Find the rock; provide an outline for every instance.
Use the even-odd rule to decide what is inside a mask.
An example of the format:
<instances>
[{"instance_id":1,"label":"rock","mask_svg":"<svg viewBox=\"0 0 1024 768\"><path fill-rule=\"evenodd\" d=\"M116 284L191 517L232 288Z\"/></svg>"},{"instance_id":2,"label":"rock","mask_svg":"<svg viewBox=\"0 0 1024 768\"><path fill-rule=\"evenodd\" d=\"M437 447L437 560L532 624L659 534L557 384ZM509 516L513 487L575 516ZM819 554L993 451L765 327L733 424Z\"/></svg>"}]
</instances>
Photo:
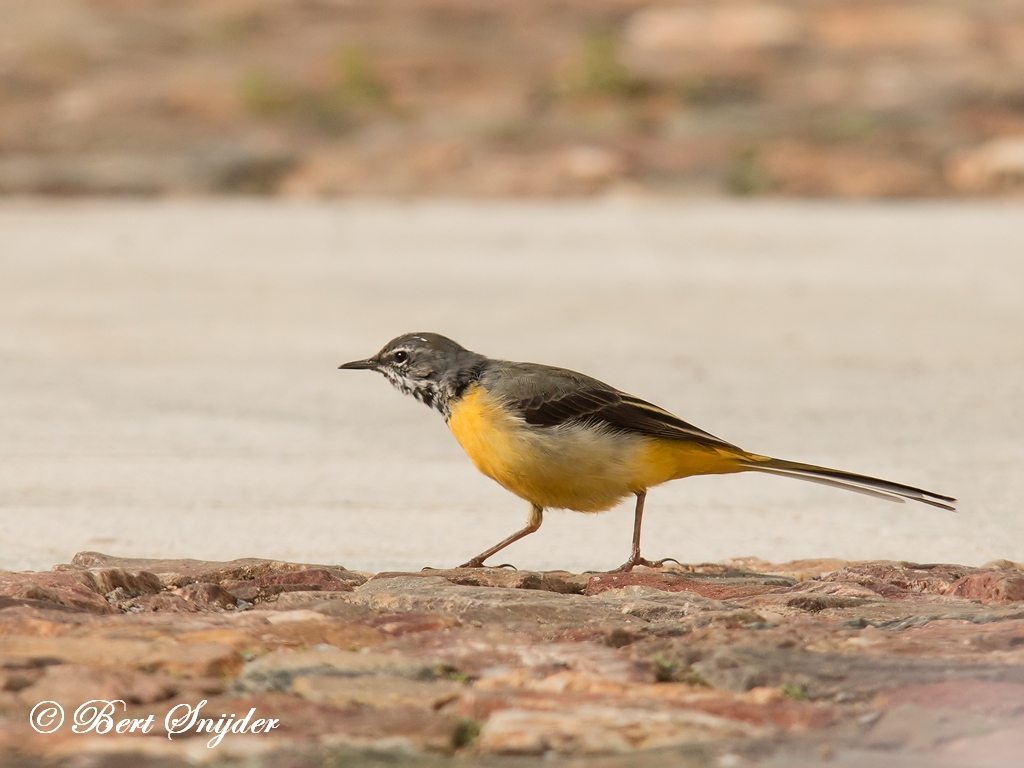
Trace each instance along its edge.
<instances>
[{"instance_id":1,"label":"rock","mask_svg":"<svg viewBox=\"0 0 1024 768\"><path fill-rule=\"evenodd\" d=\"M414 577L431 577L442 578L455 585L497 587L540 590L568 594L583 594L591 577L587 575L572 574L564 571L535 572L497 568L458 568L456 569L427 569L416 573L384 572L372 576L372 580L387 578Z\"/></svg>"},{"instance_id":2,"label":"rock","mask_svg":"<svg viewBox=\"0 0 1024 768\"><path fill-rule=\"evenodd\" d=\"M844 145L829 147L816 146L788 140L770 144L752 161L770 178L769 189L786 194L835 196L854 199L875 197L884 194L890 196L923 196L941 189L941 179L934 171L902 153Z\"/></svg>"},{"instance_id":3,"label":"rock","mask_svg":"<svg viewBox=\"0 0 1024 768\"><path fill-rule=\"evenodd\" d=\"M706 575L702 576L655 572L638 569L629 573L604 574L591 577L584 593L593 596L607 590L631 586L637 586L672 592L686 591L708 598L719 600L747 597L774 591L781 587L792 586L793 580L781 577L773 578L761 575L723 574Z\"/></svg>"},{"instance_id":4,"label":"rock","mask_svg":"<svg viewBox=\"0 0 1024 768\"><path fill-rule=\"evenodd\" d=\"M946 588L944 594L975 600L979 600L982 604L1003 604L1024 601L1024 571L1019 570L973 573L962 577Z\"/></svg>"},{"instance_id":5,"label":"rock","mask_svg":"<svg viewBox=\"0 0 1024 768\"><path fill-rule=\"evenodd\" d=\"M930 566L905 563L872 562L848 565L822 577L823 582L847 582L862 585L882 596L892 599L901 599L911 594L946 594L954 583L977 570L963 566L935 565Z\"/></svg>"},{"instance_id":6,"label":"rock","mask_svg":"<svg viewBox=\"0 0 1024 768\"><path fill-rule=\"evenodd\" d=\"M628 586L600 592L596 597L600 602L615 606L619 612L648 621L657 621L676 620L708 612L728 612L744 610L739 605L706 598L698 594L689 592L669 592L644 586ZM757 617L749 620L764 620ZM745 612L748 616L754 616L749 612Z\"/></svg>"},{"instance_id":7,"label":"rock","mask_svg":"<svg viewBox=\"0 0 1024 768\"><path fill-rule=\"evenodd\" d=\"M489 587L470 587L456 586L441 577L402 576L371 581L357 588L348 599L357 604L365 605L382 612L444 612L456 616L461 623L479 622L516 623L521 622L578 625L623 622L622 614L614 609L596 610L583 596L542 591Z\"/></svg>"},{"instance_id":8,"label":"rock","mask_svg":"<svg viewBox=\"0 0 1024 768\"><path fill-rule=\"evenodd\" d=\"M1024 135L994 137L979 145L954 154L946 164L946 177L954 190L965 194L992 193L1018 189L1024 182Z\"/></svg>"},{"instance_id":9,"label":"rock","mask_svg":"<svg viewBox=\"0 0 1024 768\"><path fill-rule=\"evenodd\" d=\"M460 718L418 707L356 707L339 713L337 709L328 709L332 716L323 723L320 730L323 735L318 743L307 737L307 743L317 743L316 751L323 755L322 745L328 747L349 746L361 750L354 755L347 751L340 752L338 766L354 766L407 765L417 768L438 768L451 765L453 761L434 759L422 753L449 755L474 735L476 729ZM266 768L283 763L268 760ZM290 759L297 757L293 749L285 756ZM307 764L312 768L317 765L315 761ZM322 711L325 705L318 705Z\"/></svg>"},{"instance_id":10,"label":"rock","mask_svg":"<svg viewBox=\"0 0 1024 768\"><path fill-rule=\"evenodd\" d=\"M348 602L344 599L347 595L342 592L311 590L299 590L295 591L282 592L275 601L261 605L259 609L282 610L288 611L303 608L315 609L328 615L337 615L340 618L371 618L376 615L371 609ZM326 609L329 604L340 613L332 614Z\"/></svg>"},{"instance_id":11,"label":"rock","mask_svg":"<svg viewBox=\"0 0 1024 768\"><path fill-rule=\"evenodd\" d=\"M55 659L68 663L109 668L129 667L145 671L164 671L173 675L215 677L234 676L242 666L242 660L232 648L217 643L205 642L177 642L149 643L145 641L98 637L69 637L51 638L12 636L0 637L0 656L17 660Z\"/></svg>"},{"instance_id":12,"label":"rock","mask_svg":"<svg viewBox=\"0 0 1024 768\"><path fill-rule=\"evenodd\" d=\"M796 12L779 4L757 3L725 6L661 7L637 11L628 20L625 31L626 45L642 52L671 53L699 53L711 51L726 53L785 47L797 42L801 34L801 20Z\"/></svg>"},{"instance_id":13,"label":"rock","mask_svg":"<svg viewBox=\"0 0 1024 768\"><path fill-rule=\"evenodd\" d=\"M384 572L374 575L370 580L401 578L441 578L454 585L532 589L545 589L544 575L540 573L500 568L458 568L454 569L429 569L416 573Z\"/></svg>"},{"instance_id":14,"label":"rock","mask_svg":"<svg viewBox=\"0 0 1024 768\"><path fill-rule=\"evenodd\" d=\"M67 570L57 570L47 573L0 573L0 595L45 603L97 613L110 613L116 611L118 604L128 599L142 595L152 595L162 590L162 585L155 575L144 571L131 571L120 568L98 568L87 571Z\"/></svg>"},{"instance_id":15,"label":"rock","mask_svg":"<svg viewBox=\"0 0 1024 768\"><path fill-rule=\"evenodd\" d=\"M288 691L316 703L342 707L365 706L378 708L399 707L422 708L433 711L452 701L460 695L464 686L458 683L446 680L412 680L403 678L347 677L317 675L295 677Z\"/></svg>"},{"instance_id":16,"label":"rock","mask_svg":"<svg viewBox=\"0 0 1024 768\"><path fill-rule=\"evenodd\" d=\"M349 650L365 648L383 643L386 635L376 628L362 624L356 624L330 619L322 614L309 611L317 619L305 619L279 624L275 623L270 630L260 637L265 641L275 640L292 646L309 647L319 645L326 645Z\"/></svg>"},{"instance_id":17,"label":"rock","mask_svg":"<svg viewBox=\"0 0 1024 768\"><path fill-rule=\"evenodd\" d=\"M246 665L234 685L237 690L246 692L267 691L288 691L296 678L316 676L357 677L368 675L384 675L415 680L432 680L436 677L434 667L430 664L390 655L344 651L334 648L323 648L318 650L300 651L278 650Z\"/></svg>"},{"instance_id":18,"label":"rock","mask_svg":"<svg viewBox=\"0 0 1024 768\"><path fill-rule=\"evenodd\" d=\"M116 610L96 588L96 580L89 573L69 573L56 572L31 574L15 573L0 573L0 594L10 598L34 601L38 604L52 604L57 606L96 613L112 613Z\"/></svg>"},{"instance_id":19,"label":"rock","mask_svg":"<svg viewBox=\"0 0 1024 768\"><path fill-rule=\"evenodd\" d=\"M371 619L368 623L389 637L395 637L408 634L423 632L435 632L455 628L463 625L456 617L441 613L398 613L396 614L380 614Z\"/></svg>"},{"instance_id":20,"label":"rock","mask_svg":"<svg viewBox=\"0 0 1024 768\"><path fill-rule=\"evenodd\" d=\"M813 653L790 649L765 650L733 646L715 650L691 666L701 679L716 687L743 693L757 687L798 686L804 696L811 699L842 698L865 700L883 689L909 684L927 684L951 679L1024 682L1024 669L1008 669L998 664L959 664L952 666L939 659L894 658L883 656L860 657L835 654Z\"/></svg>"},{"instance_id":21,"label":"rock","mask_svg":"<svg viewBox=\"0 0 1024 768\"><path fill-rule=\"evenodd\" d=\"M933 53L937 51L961 49L969 45L977 32L974 19L970 15L952 7L940 8L929 8L921 6L892 4L875 6L850 4L831 7L818 14L814 28L814 35L830 47L847 50L868 49L883 49Z\"/></svg>"},{"instance_id":22,"label":"rock","mask_svg":"<svg viewBox=\"0 0 1024 768\"><path fill-rule=\"evenodd\" d=\"M655 678L654 666L649 660L632 658L607 645L587 640L582 642L567 640L549 641L518 629L506 630L492 626L477 628L466 627L436 635L407 636L387 644L388 650L429 661L435 669L453 670L455 674L472 678L488 678L511 669L521 669L543 675L555 670L568 670L616 682L653 682Z\"/></svg>"},{"instance_id":23,"label":"rock","mask_svg":"<svg viewBox=\"0 0 1024 768\"><path fill-rule=\"evenodd\" d=\"M247 558L224 562L176 559L121 558L94 552L80 552L73 557L70 568L83 569L112 568L145 571L155 574L164 587L181 587L194 582L221 584L225 582L237 583L302 571L314 571L316 578L324 578L324 571L332 578L349 586L356 586L365 582L366 577L338 566L314 566L253 558Z\"/></svg>"},{"instance_id":24,"label":"rock","mask_svg":"<svg viewBox=\"0 0 1024 768\"><path fill-rule=\"evenodd\" d=\"M557 754L596 754L628 752L637 749L654 748L725 738L761 738L770 734L771 730L701 713L684 710L653 711L640 709L582 706L556 712L541 712L518 710L504 710L494 713L484 725L474 749L482 753L540 755L551 752Z\"/></svg>"},{"instance_id":25,"label":"rock","mask_svg":"<svg viewBox=\"0 0 1024 768\"><path fill-rule=\"evenodd\" d=\"M587 185L599 187L624 174L626 167L625 158L619 153L600 147L581 145L568 148L562 152L558 160L560 166L569 178Z\"/></svg>"},{"instance_id":26,"label":"rock","mask_svg":"<svg viewBox=\"0 0 1024 768\"><path fill-rule=\"evenodd\" d=\"M235 607L237 603L237 598L219 585L199 582L186 585L175 591L177 595L194 604L200 609L231 608Z\"/></svg>"},{"instance_id":27,"label":"rock","mask_svg":"<svg viewBox=\"0 0 1024 768\"><path fill-rule=\"evenodd\" d=\"M233 579L228 578L221 582L220 586L238 600L245 600L252 603L265 601L271 596L290 591L317 591L340 592L352 590L351 581L325 568L307 568L273 573L253 578Z\"/></svg>"},{"instance_id":28,"label":"rock","mask_svg":"<svg viewBox=\"0 0 1024 768\"><path fill-rule=\"evenodd\" d=\"M833 558L797 560L779 564L770 563L756 558L739 558L724 561L724 565L731 566L736 570L781 576L800 582L813 578L818 578L835 571L847 565L849 561Z\"/></svg>"}]
</instances>

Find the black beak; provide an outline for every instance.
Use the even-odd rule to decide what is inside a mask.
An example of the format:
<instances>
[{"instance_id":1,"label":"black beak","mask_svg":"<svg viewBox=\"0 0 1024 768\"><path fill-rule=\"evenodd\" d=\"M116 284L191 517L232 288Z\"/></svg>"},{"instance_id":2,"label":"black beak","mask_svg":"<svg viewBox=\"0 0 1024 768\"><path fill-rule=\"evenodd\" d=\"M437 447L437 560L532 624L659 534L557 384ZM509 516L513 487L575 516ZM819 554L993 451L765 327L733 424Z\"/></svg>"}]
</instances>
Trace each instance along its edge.
<instances>
[{"instance_id":1,"label":"black beak","mask_svg":"<svg viewBox=\"0 0 1024 768\"><path fill-rule=\"evenodd\" d=\"M361 370L375 370L378 366L377 362L373 359L366 359L349 362L341 365L340 364L339 369Z\"/></svg>"}]
</instances>

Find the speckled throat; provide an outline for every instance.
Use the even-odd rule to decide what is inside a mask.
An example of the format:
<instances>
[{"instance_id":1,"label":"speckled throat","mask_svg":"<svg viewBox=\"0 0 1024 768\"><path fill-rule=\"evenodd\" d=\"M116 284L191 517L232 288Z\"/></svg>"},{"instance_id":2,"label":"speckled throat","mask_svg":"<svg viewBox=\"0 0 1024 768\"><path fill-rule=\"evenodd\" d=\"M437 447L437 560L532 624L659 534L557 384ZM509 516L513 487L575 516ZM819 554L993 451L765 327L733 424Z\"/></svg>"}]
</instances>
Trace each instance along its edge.
<instances>
[{"instance_id":1,"label":"speckled throat","mask_svg":"<svg viewBox=\"0 0 1024 768\"><path fill-rule=\"evenodd\" d=\"M436 381L405 376L391 368L385 367L380 370L391 384L402 393L411 395L417 400L432 408L437 410L444 415L446 420L450 414L449 403L454 393L448 392Z\"/></svg>"}]
</instances>

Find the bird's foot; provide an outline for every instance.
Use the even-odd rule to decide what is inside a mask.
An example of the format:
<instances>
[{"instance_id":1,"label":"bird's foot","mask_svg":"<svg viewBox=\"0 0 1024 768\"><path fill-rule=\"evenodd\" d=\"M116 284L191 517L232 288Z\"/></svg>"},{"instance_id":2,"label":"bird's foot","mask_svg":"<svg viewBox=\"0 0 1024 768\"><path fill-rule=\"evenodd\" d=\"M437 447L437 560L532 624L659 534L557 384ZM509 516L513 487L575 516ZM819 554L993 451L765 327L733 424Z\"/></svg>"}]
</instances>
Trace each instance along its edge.
<instances>
[{"instance_id":1,"label":"bird's foot","mask_svg":"<svg viewBox=\"0 0 1024 768\"><path fill-rule=\"evenodd\" d=\"M632 558L622 565L610 572L613 573L626 573L631 571L635 566L640 565L651 568L662 568L666 562L672 562L680 564L675 558L665 558L655 561L651 561L641 557Z\"/></svg>"}]
</instances>

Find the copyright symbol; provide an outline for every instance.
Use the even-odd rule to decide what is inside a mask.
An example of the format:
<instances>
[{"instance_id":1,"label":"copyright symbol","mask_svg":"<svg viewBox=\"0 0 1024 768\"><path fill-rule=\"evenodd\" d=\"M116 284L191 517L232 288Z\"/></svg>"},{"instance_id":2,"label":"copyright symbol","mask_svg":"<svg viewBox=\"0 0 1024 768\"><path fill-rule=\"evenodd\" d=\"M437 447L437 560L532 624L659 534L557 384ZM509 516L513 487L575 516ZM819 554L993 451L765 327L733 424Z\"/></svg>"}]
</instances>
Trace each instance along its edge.
<instances>
[{"instance_id":1,"label":"copyright symbol","mask_svg":"<svg viewBox=\"0 0 1024 768\"><path fill-rule=\"evenodd\" d=\"M35 705L30 713L30 725L37 732L43 734L49 734L60 728L64 721L64 711L59 703L52 701L42 701Z\"/></svg>"}]
</instances>

